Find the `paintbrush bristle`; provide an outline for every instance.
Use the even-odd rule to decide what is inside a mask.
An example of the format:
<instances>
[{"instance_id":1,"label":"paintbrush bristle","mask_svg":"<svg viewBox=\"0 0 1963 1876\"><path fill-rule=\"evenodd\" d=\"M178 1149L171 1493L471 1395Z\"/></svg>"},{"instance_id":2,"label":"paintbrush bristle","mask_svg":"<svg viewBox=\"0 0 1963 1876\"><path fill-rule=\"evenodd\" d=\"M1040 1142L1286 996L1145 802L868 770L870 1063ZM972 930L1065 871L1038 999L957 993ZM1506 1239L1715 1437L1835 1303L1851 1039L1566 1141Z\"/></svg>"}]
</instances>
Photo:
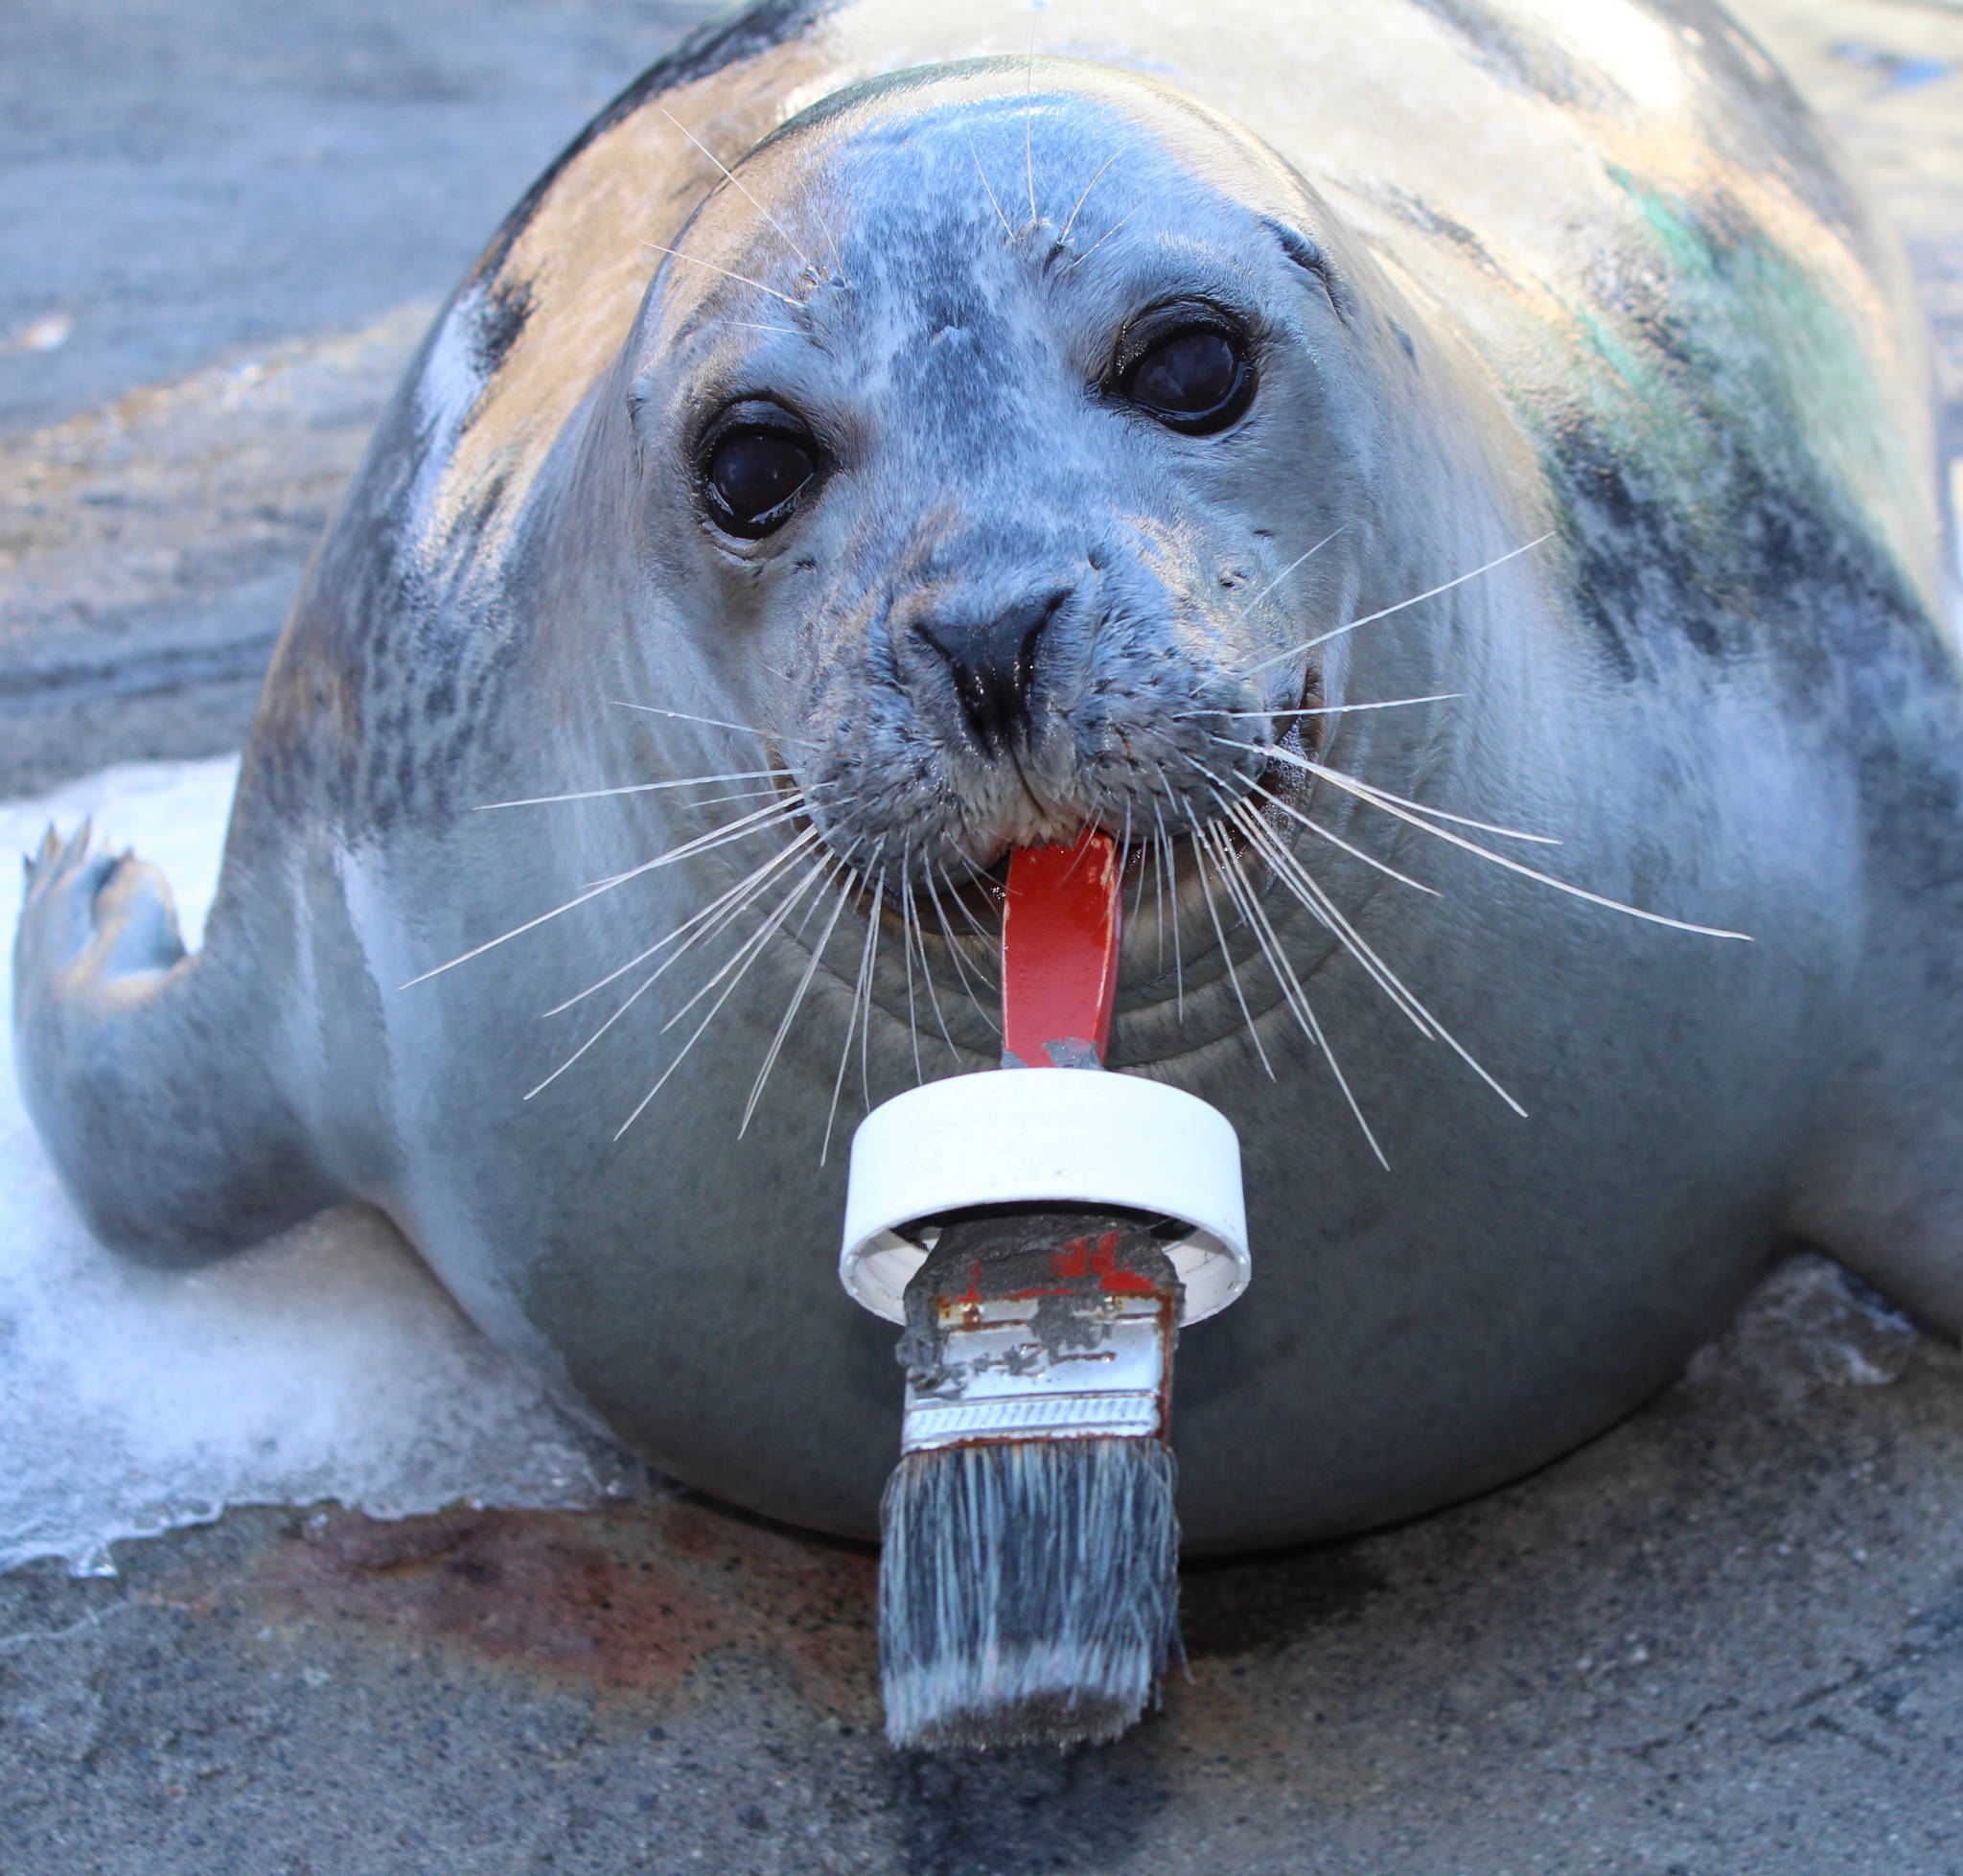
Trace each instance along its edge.
<instances>
[{"instance_id":1,"label":"paintbrush bristle","mask_svg":"<svg viewBox=\"0 0 1963 1876\"><path fill-rule=\"evenodd\" d=\"M887 1487L883 1505L884 1551L880 1582L880 1640L888 1737L896 1748L935 1749L1108 1743L1140 1719L1178 1644L1174 1458L1161 1439L1099 1437L948 1447L907 1454Z\"/></svg>"}]
</instances>

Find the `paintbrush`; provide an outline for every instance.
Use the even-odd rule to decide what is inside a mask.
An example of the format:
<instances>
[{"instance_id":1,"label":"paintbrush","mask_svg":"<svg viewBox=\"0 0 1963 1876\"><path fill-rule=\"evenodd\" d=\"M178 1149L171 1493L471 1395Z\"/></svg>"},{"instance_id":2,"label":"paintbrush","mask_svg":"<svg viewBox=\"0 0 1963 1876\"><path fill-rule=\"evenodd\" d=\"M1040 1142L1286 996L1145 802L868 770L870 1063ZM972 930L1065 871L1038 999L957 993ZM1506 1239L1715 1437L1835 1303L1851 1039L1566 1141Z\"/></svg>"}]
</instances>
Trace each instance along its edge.
<instances>
[{"instance_id":1,"label":"paintbrush","mask_svg":"<svg viewBox=\"0 0 1963 1876\"><path fill-rule=\"evenodd\" d=\"M1109 1741L1141 1717L1178 1644L1174 1464L1168 1437L1172 1354L1179 1322L1224 1306L1246 1281L1236 1144L1228 1123L1206 1104L1157 1084L1103 1074L1118 964L1120 861L1111 837L1092 830L1073 847L1019 848L1010 859L1003 935L1004 1068L1049 1073L966 1077L913 1091L870 1116L855 1140L843 1277L859 1299L907 1322L898 1355L907 1376L901 1460L885 1492L879 1604L883 1690L891 1743L926 1749Z\"/></svg>"}]
</instances>

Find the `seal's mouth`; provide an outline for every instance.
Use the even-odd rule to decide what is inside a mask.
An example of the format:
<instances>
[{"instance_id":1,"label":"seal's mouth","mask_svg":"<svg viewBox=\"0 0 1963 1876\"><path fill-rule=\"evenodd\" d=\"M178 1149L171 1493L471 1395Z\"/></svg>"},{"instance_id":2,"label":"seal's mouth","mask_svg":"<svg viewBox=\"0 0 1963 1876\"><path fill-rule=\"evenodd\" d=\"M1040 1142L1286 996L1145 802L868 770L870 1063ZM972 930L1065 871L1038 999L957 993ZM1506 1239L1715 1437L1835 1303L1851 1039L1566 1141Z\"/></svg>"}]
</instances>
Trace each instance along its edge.
<instances>
[{"instance_id":1,"label":"seal's mouth","mask_svg":"<svg viewBox=\"0 0 1963 1876\"><path fill-rule=\"evenodd\" d=\"M1304 837L1291 820L1307 798L1301 773L1279 753L1308 753L1318 739L1291 730L1211 819L1178 826L1096 823L1119 842L1120 932L1118 1009L1134 1017L1163 1006L1173 1027L1149 1043L1134 1027L1120 1053L1129 1059L1163 1059L1243 1027L1288 998L1283 976L1306 981L1322 965L1327 947L1305 952L1292 939L1303 917L1302 882ZM869 877L861 870L842 924L870 937L864 950L817 951L815 964L857 1000L868 1020L874 1006L913 1034L922 1049L952 1007L971 1008L990 1030L997 1019L999 960L1013 847L1004 847L986 867L970 864ZM817 817L803 811L789 824L797 837L825 840ZM987 1052L984 1031L973 1031L964 1045ZM813 957L811 938L793 933L793 942ZM786 773L780 785L788 798L796 789Z\"/></svg>"},{"instance_id":2,"label":"seal's mouth","mask_svg":"<svg viewBox=\"0 0 1963 1876\"><path fill-rule=\"evenodd\" d=\"M1260 868L1265 844L1253 837L1232 810L1288 800L1300 793L1298 771L1270 756L1227 809L1198 824L1149 828L1095 821L1065 829L1053 844L1067 845L1092 825L1116 839L1126 904L1146 913L1205 869L1200 857L1222 847L1243 866ZM887 919L906 920L910 900L929 892L970 928L970 935L999 938L1015 846L1005 845L986 867L966 862L936 870L921 866L865 878L857 907L864 915L877 907ZM798 806L787 822L793 832L823 834L809 806ZM801 799L789 770L777 767L773 780L782 800ZM1316 747L1310 735L1293 736L1310 753Z\"/></svg>"}]
</instances>

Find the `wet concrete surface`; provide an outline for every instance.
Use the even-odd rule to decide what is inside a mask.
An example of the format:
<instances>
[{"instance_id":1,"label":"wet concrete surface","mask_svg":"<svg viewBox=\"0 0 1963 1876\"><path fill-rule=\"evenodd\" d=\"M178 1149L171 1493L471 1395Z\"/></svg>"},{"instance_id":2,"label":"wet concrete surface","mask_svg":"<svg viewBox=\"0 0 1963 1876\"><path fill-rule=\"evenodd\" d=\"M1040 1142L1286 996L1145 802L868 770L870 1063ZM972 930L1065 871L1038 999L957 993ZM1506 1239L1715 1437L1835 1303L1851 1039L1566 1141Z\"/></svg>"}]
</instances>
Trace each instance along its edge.
<instances>
[{"instance_id":1,"label":"wet concrete surface","mask_svg":"<svg viewBox=\"0 0 1963 1876\"><path fill-rule=\"evenodd\" d=\"M890 1754L878 1737L867 1554L770 1528L683 1494L592 1515L457 1512L385 1525L333 1508L232 1512L214 1526L119 1548L116 1579L74 1580L39 1564L0 1579L0 1872L358 1876L415 1871L1359 1872L1656 1871L1668 1876L1963 1870L1963 1357L1892 1322L1819 1265L1800 1264L1648 1412L1533 1480L1403 1529L1298 1554L1189 1570L1183 1607L1191 1660L1157 1716L1113 1749L940 1761ZM237 748L285 603L434 303L552 150L671 37L685 10L606 0L403 7L30 0L0 30L0 792L15 795L112 760ZM1907 238L1934 329L1947 455L1963 455L1963 8L1938 0L1756 0L1739 9L1852 145Z\"/></svg>"}]
</instances>

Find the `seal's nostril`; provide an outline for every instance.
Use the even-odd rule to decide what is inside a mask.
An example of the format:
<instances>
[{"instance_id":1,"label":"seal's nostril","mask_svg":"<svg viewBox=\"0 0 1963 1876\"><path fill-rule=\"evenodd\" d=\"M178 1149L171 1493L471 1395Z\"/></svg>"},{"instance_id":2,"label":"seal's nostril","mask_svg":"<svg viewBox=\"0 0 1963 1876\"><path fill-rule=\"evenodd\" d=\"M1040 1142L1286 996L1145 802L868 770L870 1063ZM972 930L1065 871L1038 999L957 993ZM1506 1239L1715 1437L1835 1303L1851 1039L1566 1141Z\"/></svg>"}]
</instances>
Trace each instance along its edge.
<instances>
[{"instance_id":1,"label":"seal's nostril","mask_svg":"<svg viewBox=\"0 0 1963 1876\"><path fill-rule=\"evenodd\" d=\"M988 674L958 660L950 665L957 697L967 719L981 740L992 752L995 746L994 727L1000 713L993 684Z\"/></svg>"},{"instance_id":2,"label":"seal's nostril","mask_svg":"<svg viewBox=\"0 0 1963 1876\"><path fill-rule=\"evenodd\" d=\"M942 620L916 625L914 634L947 661L957 700L975 740L992 760L1028 729L1044 632L1069 596L1068 591L1054 591L1010 609L980 626L954 625Z\"/></svg>"},{"instance_id":3,"label":"seal's nostril","mask_svg":"<svg viewBox=\"0 0 1963 1876\"><path fill-rule=\"evenodd\" d=\"M994 660L973 664L958 660L951 664L956 693L973 735L989 756L999 755L1028 720L1028 686L1019 658L1005 663Z\"/></svg>"}]
</instances>

